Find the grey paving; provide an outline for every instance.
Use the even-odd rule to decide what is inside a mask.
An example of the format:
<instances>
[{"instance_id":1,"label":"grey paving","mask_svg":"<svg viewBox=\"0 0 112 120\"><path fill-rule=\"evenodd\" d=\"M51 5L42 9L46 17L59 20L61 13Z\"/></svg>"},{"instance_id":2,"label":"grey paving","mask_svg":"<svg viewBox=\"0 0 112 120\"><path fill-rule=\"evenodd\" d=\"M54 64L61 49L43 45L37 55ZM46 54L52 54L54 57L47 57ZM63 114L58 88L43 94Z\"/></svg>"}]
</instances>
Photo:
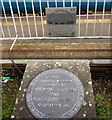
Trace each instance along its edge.
<instances>
[{"instance_id":1,"label":"grey paving","mask_svg":"<svg viewBox=\"0 0 112 120\"><path fill-rule=\"evenodd\" d=\"M28 63L26 67L26 68L21 85L19 89L19 93L15 103L15 106L11 117L14 118L34 118L30 112L29 111L26 105L26 98L25 100L27 88L29 84L35 76L42 72L46 70L58 68L60 69L64 69L69 71L76 75L81 81L84 87L84 93L85 95L83 105L79 112L72 118L96 118L95 106L94 99L92 84L91 76L90 72L89 61L83 60L78 62L74 60L72 61L62 61L64 60L56 61L52 61L52 60L47 62L47 59L46 62L41 62L41 61L34 63Z\"/></svg>"}]
</instances>

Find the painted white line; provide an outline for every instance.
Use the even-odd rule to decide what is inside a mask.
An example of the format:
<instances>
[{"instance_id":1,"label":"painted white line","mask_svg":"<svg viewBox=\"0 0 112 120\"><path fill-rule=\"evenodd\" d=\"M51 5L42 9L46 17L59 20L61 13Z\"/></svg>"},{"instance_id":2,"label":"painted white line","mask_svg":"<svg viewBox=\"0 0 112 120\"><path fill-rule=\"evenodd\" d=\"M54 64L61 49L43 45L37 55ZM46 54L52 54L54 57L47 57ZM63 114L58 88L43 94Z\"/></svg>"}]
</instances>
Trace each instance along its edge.
<instances>
[{"instance_id":1,"label":"painted white line","mask_svg":"<svg viewBox=\"0 0 112 120\"><path fill-rule=\"evenodd\" d=\"M81 61L79 62L84 61L88 61L86 60L90 61L91 64L112 64L112 60L108 59L91 59L93 60L85 59L68 59L70 60L66 59L61 60L57 59L51 59L53 60L49 59L37 59L39 60L35 59L23 59L17 60L19 59L14 59L14 62L17 64L26 64L30 62L52 62L50 61L55 62L59 61L58 62L60 61L61 62L74 61ZM7 59L5 60L0 60L0 64L9 64L7 63L12 64L11 60Z\"/></svg>"},{"instance_id":2,"label":"painted white line","mask_svg":"<svg viewBox=\"0 0 112 120\"><path fill-rule=\"evenodd\" d=\"M86 36L88 37L84 36L79 36L81 37L34 37L28 38L30 37L23 37L25 38L21 37L18 37L18 40L42 40L46 39L51 40L49 39L56 40L56 39L60 40L67 39L65 40L72 39L100 39L105 38L103 39L108 39L112 38L112 36ZM16 38L14 37L12 38L0 38L0 40L13 40Z\"/></svg>"}]
</instances>

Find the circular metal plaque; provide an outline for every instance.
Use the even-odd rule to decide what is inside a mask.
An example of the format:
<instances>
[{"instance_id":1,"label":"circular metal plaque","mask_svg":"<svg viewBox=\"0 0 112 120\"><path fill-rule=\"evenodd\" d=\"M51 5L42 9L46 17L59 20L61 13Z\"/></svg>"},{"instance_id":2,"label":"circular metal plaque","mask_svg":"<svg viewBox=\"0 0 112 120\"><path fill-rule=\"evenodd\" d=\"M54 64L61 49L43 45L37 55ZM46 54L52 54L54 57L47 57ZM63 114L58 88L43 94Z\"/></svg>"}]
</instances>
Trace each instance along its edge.
<instances>
[{"instance_id":1,"label":"circular metal plaque","mask_svg":"<svg viewBox=\"0 0 112 120\"><path fill-rule=\"evenodd\" d=\"M37 118L70 118L74 116L80 109L82 105L84 97L84 91L83 86L80 80L72 73L66 70L62 69L49 69L51 70L47 70L41 73L34 78L29 85L26 95L26 101L29 111Z\"/></svg>"}]
</instances>

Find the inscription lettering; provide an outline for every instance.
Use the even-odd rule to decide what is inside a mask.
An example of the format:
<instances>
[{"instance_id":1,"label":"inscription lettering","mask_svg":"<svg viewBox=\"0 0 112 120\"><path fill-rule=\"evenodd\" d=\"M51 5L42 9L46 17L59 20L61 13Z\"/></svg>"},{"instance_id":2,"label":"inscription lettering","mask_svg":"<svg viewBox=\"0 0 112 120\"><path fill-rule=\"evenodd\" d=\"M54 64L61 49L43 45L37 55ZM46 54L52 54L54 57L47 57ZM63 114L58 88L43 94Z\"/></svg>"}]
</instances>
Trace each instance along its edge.
<instances>
[{"instance_id":1,"label":"inscription lettering","mask_svg":"<svg viewBox=\"0 0 112 120\"><path fill-rule=\"evenodd\" d=\"M74 76L74 74L70 73L67 71L60 69L51 69L52 72L48 71L48 72L46 71L33 79L31 83L31 86L29 85L26 95L26 99L28 107L31 112L35 117L40 118L46 118L54 116L54 117L58 116L61 118L67 118L72 116L78 112L81 107L82 103L83 103L84 95L83 87L80 81L77 77Z\"/></svg>"}]
</instances>

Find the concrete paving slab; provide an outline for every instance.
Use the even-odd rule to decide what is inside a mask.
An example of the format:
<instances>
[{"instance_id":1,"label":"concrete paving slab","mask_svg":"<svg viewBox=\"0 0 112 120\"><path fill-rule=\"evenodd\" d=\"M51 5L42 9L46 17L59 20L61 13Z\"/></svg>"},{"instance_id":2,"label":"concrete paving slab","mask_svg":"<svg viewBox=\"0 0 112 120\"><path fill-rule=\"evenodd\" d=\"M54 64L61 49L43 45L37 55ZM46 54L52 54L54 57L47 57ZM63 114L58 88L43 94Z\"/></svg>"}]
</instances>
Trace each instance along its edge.
<instances>
[{"instance_id":1,"label":"concrete paving slab","mask_svg":"<svg viewBox=\"0 0 112 120\"><path fill-rule=\"evenodd\" d=\"M23 79L20 86L18 96L16 100L14 109L11 117L14 118L31 118L35 119L29 111L26 104L26 98L25 100L27 88L29 84L35 76L42 72L46 70L58 68L67 70L71 72L77 76L81 81L84 87L84 93L85 95L83 105L79 112L72 118L96 118L95 106L94 101L94 97L93 93L92 82L91 77L89 63L91 63L87 60L86 60L78 61L80 62L74 60L72 61L65 61L61 60L53 61L51 60L47 62L47 59L45 63L45 61L41 62L42 61L32 63L28 63L26 67L25 73L24 74Z\"/></svg>"}]
</instances>

